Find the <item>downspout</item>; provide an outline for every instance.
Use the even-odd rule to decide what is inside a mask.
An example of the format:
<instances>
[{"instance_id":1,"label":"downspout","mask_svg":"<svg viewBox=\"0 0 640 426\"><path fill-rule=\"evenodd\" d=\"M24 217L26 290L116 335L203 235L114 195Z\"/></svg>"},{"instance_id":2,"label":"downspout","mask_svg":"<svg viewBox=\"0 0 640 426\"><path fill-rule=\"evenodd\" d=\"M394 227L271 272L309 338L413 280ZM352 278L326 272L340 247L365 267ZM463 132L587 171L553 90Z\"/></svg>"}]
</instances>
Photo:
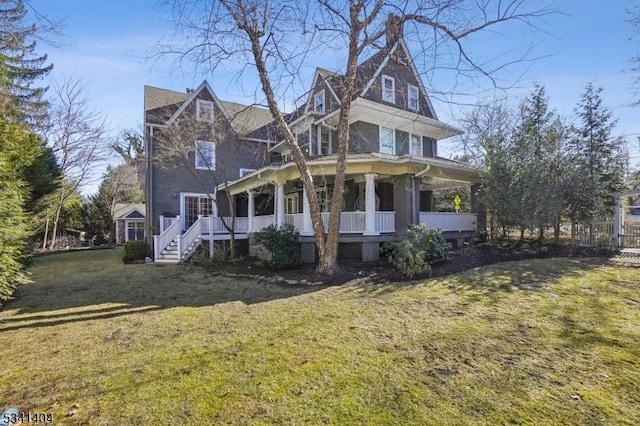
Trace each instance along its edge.
<instances>
[{"instance_id":1,"label":"downspout","mask_svg":"<svg viewBox=\"0 0 640 426\"><path fill-rule=\"evenodd\" d=\"M416 174L415 173L415 177L420 177L424 174L428 172L431 168L431 165L427 165L426 168Z\"/></svg>"},{"instance_id":2,"label":"downspout","mask_svg":"<svg viewBox=\"0 0 640 426\"><path fill-rule=\"evenodd\" d=\"M145 147L146 173L146 180L145 184L146 193L145 202L147 203L146 208L147 219L146 221L147 227L146 225L147 238L152 242L153 230L153 194L152 190L153 186L153 178L152 155L151 148L153 136L153 125L149 125L149 132ZM154 246L154 252L156 250Z\"/></svg>"}]
</instances>

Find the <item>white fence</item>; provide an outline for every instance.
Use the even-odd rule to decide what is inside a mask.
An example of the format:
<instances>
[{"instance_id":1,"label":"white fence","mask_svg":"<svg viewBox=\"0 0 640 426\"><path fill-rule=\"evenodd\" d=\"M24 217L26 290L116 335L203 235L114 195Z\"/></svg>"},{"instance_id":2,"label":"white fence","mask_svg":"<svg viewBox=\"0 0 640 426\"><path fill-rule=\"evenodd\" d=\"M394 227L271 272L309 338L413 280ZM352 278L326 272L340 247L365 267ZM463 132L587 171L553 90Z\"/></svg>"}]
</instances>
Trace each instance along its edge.
<instances>
[{"instance_id":1,"label":"white fence","mask_svg":"<svg viewBox=\"0 0 640 426\"><path fill-rule=\"evenodd\" d=\"M462 213L440 212L420 212L420 224L425 224L430 229L437 229L443 232L448 231L477 231L477 217L475 213Z\"/></svg>"},{"instance_id":2,"label":"white fence","mask_svg":"<svg viewBox=\"0 0 640 426\"><path fill-rule=\"evenodd\" d=\"M610 221L603 221L588 223L572 223L571 232L572 243L576 245L602 247L615 247L617 243L616 240L617 232L614 232L614 224L612 220ZM640 223L629 221L625 221L620 230L619 241L620 246L626 248L640 248Z\"/></svg>"},{"instance_id":3,"label":"white fence","mask_svg":"<svg viewBox=\"0 0 640 426\"><path fill-rule=\"evenodd\" d=\"M602 222L582 223L573 223L572 226L571 233L572 243L576 245L587 246L613 247L614 243L613 235L614 227L613 221L600 221Z\"/></svg>"}]
</instances>

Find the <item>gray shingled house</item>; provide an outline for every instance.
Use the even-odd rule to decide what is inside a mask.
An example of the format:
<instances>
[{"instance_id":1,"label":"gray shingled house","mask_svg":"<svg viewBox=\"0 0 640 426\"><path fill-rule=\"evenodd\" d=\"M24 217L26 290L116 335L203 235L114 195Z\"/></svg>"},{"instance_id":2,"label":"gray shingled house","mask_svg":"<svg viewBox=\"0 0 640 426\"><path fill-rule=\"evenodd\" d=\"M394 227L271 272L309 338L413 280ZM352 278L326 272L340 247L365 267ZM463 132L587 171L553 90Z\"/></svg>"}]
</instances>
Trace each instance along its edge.
<instances>
[{"instance_id":1,"label":"gray shingled house","mask_svg":"<svg viewBox=\"0 0 640 426\"><path fill-rule=\"evenodd\" d=\"M303 261L315 262L314 232L299 173L282 138L276 132L267 109L221 101L206 80L197 89L180 92L145 86L145 139L147 160L146 199L147 235L154 235L155 261L171 262L184 261L203 240L228 240L231 211L235 213L234 235L237 240L249 240L249 235L271 224L280 225L288 223L299 229ZM457 239L471 236L484 226L484 219L478 215L477 191L480 180L479 171L471 165L438 156L438 142L461 133L458 129L439 121L403 38L398 37L358 66L358 91L352 102L350 121L350 152L341 218L339 260L366 261L378 259L380 243L401 239L408 225L422 223L442 231L446 238ZM310 164L322 210L327 211L335 172L336 128L341 98L341 74L317 68L305 104L286 117ZM433 191L464 186L471 190L471 212L434 212ZM196 147L184 163L159 164L160 146L163 141L174 145L189 144ZM327 226L329 212L322 214Z\"/></svg>"}]
</instances>

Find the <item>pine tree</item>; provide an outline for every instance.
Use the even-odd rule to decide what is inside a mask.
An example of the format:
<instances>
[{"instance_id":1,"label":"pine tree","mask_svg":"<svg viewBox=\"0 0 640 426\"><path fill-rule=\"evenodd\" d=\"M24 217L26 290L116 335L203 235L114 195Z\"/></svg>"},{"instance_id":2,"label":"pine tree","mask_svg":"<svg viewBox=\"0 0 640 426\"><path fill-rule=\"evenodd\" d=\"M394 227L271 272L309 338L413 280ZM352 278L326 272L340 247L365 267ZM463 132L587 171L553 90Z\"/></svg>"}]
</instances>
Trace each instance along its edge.
<instances>
[{"instance_id":1,"label":"pine tree","mask_svg":"<svg viewBox=\"0 0 640 426\"><path fill-rule=\"evenodd\" d=\"M0 70L0 107L6 116L17 122L25 122L30 126L38 125L47 115L48 104L43 98L47 88L36 86L36 81L46 76L52 70L53 64L47 64L47 55L40 55L36 53L36 44L35 40L40 30L37 25L26 23L26 9L22 0L0 0Z\"/></svg>"},{"instance_id":2,"label":"pine tree","mask_svg":"<svg viewBox=\"0 0 640 426\"><path fill-rule=\"evenodd\" d=\"M565 176L566 164L564 152L565 127L553 111L549 111L549 102L544 86L536 85L533 92L526 98L521 107L521 122L515 138L513 155L515 172L513 190L519 203L515 210L522 236L525 229L538 229L539 237L543 239L545 227L552 226L559 232L559 221L565 206L566 181Z\"/></svg>"},{"instance_id":3,"label":"pine tree","mask_svg":"<svg viewBox=\"0 0 640 426\"><path fill-rule=\"evenodd\" d=\"M573 130L573 136L570 143L573 170L571 179L573 191L569 194L570 204L570 213L573 219L585 221L591 220L595 217L609 217L613 212L613 192L622 190L624 186L624 174L626 161L624 141L620 138L612 136L616 123L611 112L604 104L601 94L603 88L595 88L592 83L588 83L580 100L575 109L578 123Z\"/></svg>"},{"instance_id":4,"label":"pine tree","mask_svg":"<svg viewBox=\"0 0 640 426\"><path fill-rule=\"evenodd\" d=\"M14 123L10 123L0 117L0 174L0 301L8 299L17 285L26 281L26 277L22 271L21 259L25 245L29 236L28 218L25 210L25 203L29 196L29 188L27 183L23 178L26 169L31 166L33 159L37 157L41 146L37 137L22 126Z\"/></svg>"}]
</instances>

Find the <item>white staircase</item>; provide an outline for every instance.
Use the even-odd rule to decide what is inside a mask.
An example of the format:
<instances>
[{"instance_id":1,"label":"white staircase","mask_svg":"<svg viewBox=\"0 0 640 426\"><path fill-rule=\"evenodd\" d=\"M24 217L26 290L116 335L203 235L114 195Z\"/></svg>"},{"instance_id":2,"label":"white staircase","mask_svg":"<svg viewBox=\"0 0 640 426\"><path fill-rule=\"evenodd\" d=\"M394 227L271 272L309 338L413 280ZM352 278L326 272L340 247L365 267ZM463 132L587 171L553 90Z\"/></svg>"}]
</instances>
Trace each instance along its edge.
<instances>
[{"instance_id":1,"label":"white staircase","mask_svg":"<svg viewBox=\"0 0 640 426\"><path fill-rule=\"evenodd\" d=\"M186 249L182 251L182 255L179 256L178 241L181 235L175 238L163 249L161 251L155 259L154 261L157 263L178 263L181 261L186 261L193 253L200 244L202 240L201 238L196 238Z\"/></svg>"},{"instance_id":2,"label":"white staircase","mask_svg":"<svg viewBox=\"0 0 640 426\"><path fill-rule=\"evenodd\" d=\"M154 262L159 263L172 263L174 264L186 261L193 253L202 242L202 223L208 219L199 218L184 234L180 234L180 219L178 215L173 223L158 236L154 236Z\"/></svg>"}]
</instances>

